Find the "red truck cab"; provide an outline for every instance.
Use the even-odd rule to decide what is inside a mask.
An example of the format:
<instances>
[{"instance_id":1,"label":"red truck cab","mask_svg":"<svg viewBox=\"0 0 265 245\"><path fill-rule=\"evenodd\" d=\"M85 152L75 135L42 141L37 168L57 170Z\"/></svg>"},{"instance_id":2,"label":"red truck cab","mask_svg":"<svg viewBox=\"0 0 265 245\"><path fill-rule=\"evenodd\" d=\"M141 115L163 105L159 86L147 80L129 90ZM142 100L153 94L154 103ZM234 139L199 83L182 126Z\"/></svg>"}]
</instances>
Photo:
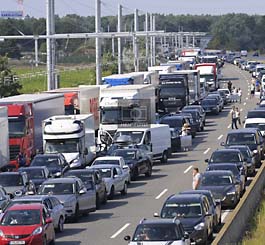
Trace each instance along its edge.
<instances>
[{"instance_id":1,"label":"red truck cab","mask_svg":"<svg viewBox=\"0 0 265 245\"><path fill-rule=\"evenodd\" d=\"M67 115L80 114L79 104L78 93L76 92L70 92L68 93L64 93L64 98L65 114Z\"/></svg>"}]
</instances>

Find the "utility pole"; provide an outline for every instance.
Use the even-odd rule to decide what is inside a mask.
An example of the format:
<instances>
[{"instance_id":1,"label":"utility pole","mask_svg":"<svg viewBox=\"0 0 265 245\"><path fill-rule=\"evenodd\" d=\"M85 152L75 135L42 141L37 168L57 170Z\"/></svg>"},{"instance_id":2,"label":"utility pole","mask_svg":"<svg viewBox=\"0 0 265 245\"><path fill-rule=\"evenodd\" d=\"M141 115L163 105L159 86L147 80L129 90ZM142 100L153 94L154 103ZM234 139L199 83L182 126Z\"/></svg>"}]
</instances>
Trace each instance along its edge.
<instances>
[{"instance_id":1,"label":"utility pole","mask_svg":"<svg viewBox=\"0 0 265 245\"><path fill-rule=\"evenodd\" d=\"M38 55L38 38L35 38L34 43L35 41L35 67L38 67L39 60Z\"/></svg>"},{"instance_id":2,"label":"utility pole","mask_svg":"<svg viewBox=\"0 0 265 245\"><path fill-rule=\"evenodd\" d=\"M135 68L135 72L139 72L139 51L138 40L136 36L134 38L134 55L135 59L134 57ZM139 28L138 17L138 9L135 9L134 20L134 29L135 33L138 32Z\"/></svg>"},{"instance_id":3,"label":"utility pole","mask_svg":"<svg viewBox=\"0 0 265 245\"><path fill-rule=\"evenodd\" d=\"M58 87L58 85L56 81L57 81L55 69L56 61L56 41L53 37L51 40L51 52L52 70L52 83L53 89L59 88ZM51 34L54 35L55 33L55 0L51 0Z\"/></svg>"},{"instance_id":4,"label":"utility pole","mask_svg":"<svg viewBox=\"0 0 265 245\"><path fill-rule=\"evenodd\" d=\"M149 47L148 36L147 34L145 41L146 57L146 62L148 68L150 64L149 59ZM148 13L146 13L145 16L145 30L147 33L149 29L148 20Z\"/></svg>"},{"instance_id":5,"label":"utility pole","mask_svg":"<svg viewBox=\"0 0 265 245\"><path fill-rule=\"evenodd\" d=\"M102 72L101 67L102 69L101 58L101 39L98 37L96 37L95 46L96 44L96 84L99 85L101 84L102 76ZM100 33L101 31L101 0L95 0L95 30L96 34Z\"/></svg>"},{"instance_id":6,"label":"utility pole","mask_svg":"<svg viewBox=\"0 0 265 245\"><path fill-rule=\"evenodd\" d=\"M115 40L113 36L112 39L112 57L115 57Z\"/></svg>"},{"instance_id":7,"label":"utility pole","mask_svg":"<svg viewBox=\"0 0 265 245\"><path fill-rule=\"evenodd\" d=\"M152 54L153 58L153 63L155 66L156 62L156 38L154 35L153 40L153 45L152 43L153 52L153 56ZM153 15L152 22L153 28L152 26L152 31L156 31L156 17L157 16Z\"/></svg>"},{"instance_id":8,"label":"utility pole","mask_svg":"<svg viewBox=\"0 0 265 245\"><path fill-rule=\"evenodd\" d=\"M153 66L154 66L153 59L153 37L150 37L150 65ZM153 21L153 14L150 14L150 31L153 31L153 23L152 25Z\"/></svg>"},{"instance_id":9,"label":"utility pole","mask_svg":"<svg viewBox=\"0 0 265 245\"><path fill-rule=\"evenodd\" d=\"M118 74L121 74L122 72L122 45L121 38L118 38ZM120 32L122 31L122 7L119 3L118 8L118 22L117 31Z\"/></svg>"},{"instance_id":10,"label":"utility pole","mask_svg":"<svg viewBox=\"0 0 265 245\"><path fill-rule=\"evenodd\" d=\"M47 62L47 90L49 90L53 89L52 82L53 84L52 77L52 62L51 45L51 37L50 39L51 31L51 6L52 0L46 0L46 33L47 37L46 42Z\"/></svg>"}]
</instances>

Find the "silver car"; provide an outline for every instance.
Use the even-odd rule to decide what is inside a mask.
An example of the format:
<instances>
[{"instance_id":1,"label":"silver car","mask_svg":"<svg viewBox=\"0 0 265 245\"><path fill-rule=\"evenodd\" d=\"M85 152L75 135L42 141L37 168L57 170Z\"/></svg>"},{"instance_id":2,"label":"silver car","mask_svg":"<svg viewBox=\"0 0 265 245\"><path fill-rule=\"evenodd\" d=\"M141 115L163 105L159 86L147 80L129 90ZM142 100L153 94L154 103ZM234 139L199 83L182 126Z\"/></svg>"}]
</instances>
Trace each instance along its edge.
<instances>
[{"instance_id":1,"label":"silver car","mask_svg":"<svg viewBox=\"0 0 265 245\"><path fill-rule=\"evenodd\" d=\"M32 196L28 196L18 197L12 199L8 206L9 207L15 204L21 204L36 203L40 203L46 206L46 207L50 213L51 217L53 220L54 227L58 232L62 232L64 228L65 216L65 211L64 207L60 202L55 196L41 195L36 195Z\"/></svg>"},{"instance_id":2,"label":"silver car","mask_svg":"<svg viewBox=\"0 0 265 245\"><path fill-rule=\"evenodd\" d=\"M90 188L85 186L83 182L77 177L66 177L68 178L49 179L42 184L39 189L38 194L41 195L46 195L48 194L56 196L64 206L66 213L66 218L71 218L75 221L77 221L80 213L87 213L96 211L96 192L95 187L91 184Z\"/></svg>"},{"instance_id":3,"label":"silver car","mask_svg":"<svg viewBox=\"0 0 265 245\"><path fill-rule=\"evenodd\" d=\"M123 169L122 168L116 165L110 165L107 164L103 165L95 165L91 168L100 170L102 174L102 176L106 184L108 196L110 200L114 197L115 193L119 192L123 195L127 195L128 175L130 173L123 171Z\"/></svg>"}]
</instances>

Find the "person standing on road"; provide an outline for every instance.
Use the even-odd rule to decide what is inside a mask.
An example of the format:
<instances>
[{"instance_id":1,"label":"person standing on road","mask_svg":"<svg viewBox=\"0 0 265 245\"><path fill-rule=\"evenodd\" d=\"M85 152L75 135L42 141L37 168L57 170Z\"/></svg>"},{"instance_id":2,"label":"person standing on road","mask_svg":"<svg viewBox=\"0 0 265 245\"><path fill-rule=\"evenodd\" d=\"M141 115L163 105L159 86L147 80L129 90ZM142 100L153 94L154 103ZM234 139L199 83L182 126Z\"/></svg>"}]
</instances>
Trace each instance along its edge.
<instances>
[{"instance_id":1,"label":"person standing on road","mask_svg":"<svg viewBox=\"0 0 265 245\"><path fill-rule=\"evenodd\" d=\"M237 121L241 127L241 125L240 112L238 107L236 107L236 112L235 112L237 120Z\"/></svg>"},{"instance_id":2,"label":"person standing on road","mask_svg":"<svg viewBox=\"0 0 265 245\"><path fill-rule=\"evenodd\" d=\"M227 85L230 92L231 94L232 90L232 82L229 80Z\"/></svg>"},{"instance_id":3,"label":"person standing on road","mask_svg":"<svg viewBox=\"0 0 265 245\"><path fill-rule=\"evenodd\" d=\"M192 186L193 190L197 190L200 184L201 180L201 175L198 168L196 167L194 167L193 170L193 179Z\"/></svg>"},{"instance_id":4,"label":"person standing on road","mask_svg":"<svg viewBox=\"0 0 265 245\"><path fill-rule=\"evenodd\" d=\"M231 112L232 125L232 129L238 129L237 124L237 119L238 121L237 116L237 115L235 106L233 106L231 111L230 114Z\"/></svg>"},{"instance_id":5,"label":"person standing on road","mask_svg":"<svg viewBox=\"0 0 265 245\"><path fill-rule=\"evenodd\" d=\"M239 87L238 92L239 103L241 103L242 93L242 91Z\"/></svg>"},{"instance_id":6,"label":"person standing on road","mask_svg":"<svg viewBox=\"0 0 265 245\"><path fill-rule=\"evenodd\" d=\"M253 81L250 86L250 98L253 98L255 93L255 85Z\"/></svg>"}]
</instances>

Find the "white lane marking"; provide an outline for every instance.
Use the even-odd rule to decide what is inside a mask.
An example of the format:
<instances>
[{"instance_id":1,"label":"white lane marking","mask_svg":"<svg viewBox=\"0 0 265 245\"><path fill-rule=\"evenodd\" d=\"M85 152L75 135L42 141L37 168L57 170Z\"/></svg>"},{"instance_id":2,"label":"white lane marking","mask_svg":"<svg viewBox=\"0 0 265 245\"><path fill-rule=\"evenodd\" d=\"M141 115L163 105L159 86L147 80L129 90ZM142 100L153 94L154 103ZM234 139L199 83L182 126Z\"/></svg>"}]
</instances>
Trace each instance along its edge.
<instances>
[{"instance_id":1,"label":"white lane marking","mask_svg":"<svg viewBox=\"0 0 265 245\"><path fill-rule=\"evenodd\" d=\"M122 228L121 228L114 234L109 238L113 239L116 238L119 234L125 230L129 225L130 227L130 223L125 224Z\"/></svg>"},{"instance_id":2,"label":"white lane marking","mask_svg":"<svg viewBox=\"0 0 265 245\"><path fill-rule=\"evenodd\" d=\"M204 154L207 154L210 150L212 148L208 148L205 152L204 150Z\"/></svg>"},{"instance_id":3,"label":"white lane marking","mask_svg":"<svg viewBox=\"0 0 265 245\"><path fill-rule=\"evenodd\" d=\"M164 189L155 199L157 200L161 198L168 190L169 189Z\"/></svg>"},{"instance_id":4,"label":"white lane marking","mask_svg":"<svg viewBox=\"0 0 265 245\"><path fill-rule=\"evenodd\" d=\"M243 108L241 108L240 111L241 113L243 110Z\"/></svg>"},{"instance_id":5,"label":"white lane marking","mask_svg":"<svg viewBox=\"0 0 265 245\"><path fill-rule=\"evenodd\" d=\"M185 174L189 172L189 170L194 166L192 165L188 167L184 172Z\"/></svg>"},{"instance_id":6,"label":"white lane marking","mask_svg":"<svg viewBox=\"0 0 265 245\"><path fill-rule=\"evenodd\" d=\"M227 127L228 129L231 128L231 124L230 123Z\"/></svg>"},{"instance_id":7,"label":"white lane marking","mask_svg":"<svg viewBox=\"0 0 265 245\"><path fill-rule=\"evenodd\" d=\"M223 135L220 135L218 138L218 140L222 139Z\"/></svg>"},{"instance_id":8,"label":"white lane marking","mask_svg":"<svg viewBox=\"0 0 265 245\"><path fill-rule=\"evenodd\" d=\"M244 102L244 107L246 104L246 102Z\"/></svg>"},{"instance_id":9,"label":"white lane marking","mask_svg":"<svg viewBox=\"0 0 265 245\"><path fill-rule=\"evenodd\" d=\"M226 217L231 211L232 210L226 210L221 216L221 221L223 224Z\"/></svg>"}]
</instances>

